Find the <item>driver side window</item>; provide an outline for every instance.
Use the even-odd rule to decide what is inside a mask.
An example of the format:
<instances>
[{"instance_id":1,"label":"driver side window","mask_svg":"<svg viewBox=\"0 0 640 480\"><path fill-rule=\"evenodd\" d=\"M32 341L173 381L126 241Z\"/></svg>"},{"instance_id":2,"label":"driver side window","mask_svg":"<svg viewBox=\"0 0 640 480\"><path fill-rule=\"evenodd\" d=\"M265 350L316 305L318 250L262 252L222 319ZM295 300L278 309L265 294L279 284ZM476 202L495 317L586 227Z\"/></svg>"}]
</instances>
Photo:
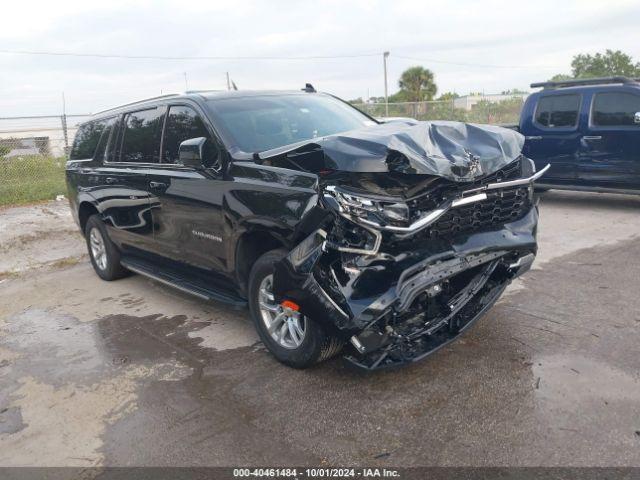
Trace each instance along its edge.
<instances>
[{"instance_id":1,"label":"driver side window","mask_svg":"<svg viewBox=\"0 0 640 480\"><path fill-rule=\"evenodd\" d=\"M184 106L171 106L169 109L164 130L162 163L179 164L179 146L181 142L192 138L201 137L205 137L207 140L203 162L205 166L211 167L217 165L217 150L214 142L206 128L203 121L196 111L190 107Z\"/></svg>"}]
</instances>

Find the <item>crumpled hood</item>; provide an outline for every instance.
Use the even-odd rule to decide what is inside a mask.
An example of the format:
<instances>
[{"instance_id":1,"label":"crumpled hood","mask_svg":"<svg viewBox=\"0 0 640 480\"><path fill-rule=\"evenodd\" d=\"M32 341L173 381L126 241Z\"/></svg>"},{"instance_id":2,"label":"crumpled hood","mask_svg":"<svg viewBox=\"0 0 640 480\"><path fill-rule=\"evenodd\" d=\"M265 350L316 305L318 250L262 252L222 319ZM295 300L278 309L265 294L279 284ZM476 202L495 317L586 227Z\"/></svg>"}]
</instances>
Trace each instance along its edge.
<instances>
[{"instance_id":1,"label":"crumpled hood","mask_svg":"<svg viewBox=\"0 0 640 480\"><path fill-rule=\"evenodd\" d=\"M306 143L260 153L260 158L265 159L277 155L307 151L310 145L318 145L324 154L324 168L350 172L398 172L402 173L436 175L455 181L468 181L493 173L520 156L525 138L516 131L496 126L447 121L425 121L410 125L401 123L382 124L316 139Z\"/></svg>"}]
</instances>

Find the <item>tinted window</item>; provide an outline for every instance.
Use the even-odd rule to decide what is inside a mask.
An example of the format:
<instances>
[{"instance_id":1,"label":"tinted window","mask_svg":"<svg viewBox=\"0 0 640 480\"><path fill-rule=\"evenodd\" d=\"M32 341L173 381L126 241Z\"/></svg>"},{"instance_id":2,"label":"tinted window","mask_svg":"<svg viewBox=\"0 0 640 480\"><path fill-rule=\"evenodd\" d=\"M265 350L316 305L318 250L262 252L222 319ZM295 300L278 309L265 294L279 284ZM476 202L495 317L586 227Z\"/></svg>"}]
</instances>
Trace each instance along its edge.
<instances>
[{"instance_id":1,"label":"tinted window","mask_svg":"<svg viewBox=\"0 0 640 480\"><path fill-rule=\"evenodd\" d=\"M107 151L107 147L110 142L116 121L118 117L112 117L104 121L105 125L100 139L94 155L94 158L101 161L105 159L105 154Z\"/></svg>"},{"instance_id":2,"label":"tinted window","mask_svg":"<svg viewBox=\"0 0 640 480\"><path fill-rule=\"evenodd\" d=\"M578 117L580 99L580 95L554 95L550 96L544 96L539 99L536 112L535 121L539 124L546 127L572 127L576 125Z\"/></svg>"},{"instance_id":3,"label":"tinted window","mask_svg":"<svg viewBox=\"0 0 640 480\"><path fill-rule=\"evenodd\" d=\"M614 92L608 93L599 93L595 95L592 110L592 124L602 126L616 126L635 125L634 120L634 116L636 112L640 112L640 96L629 93Z\"/></svg>"},{"instance_id":4,"label":"tinted window","mask_svg":"<svg viewBox=\"0 0 640 480\"><path fill-rule=\"evenodd\" d=\"M86 123L80 126L76 134L71 152L70 151L70 160L85 159L93 159L96 149L107 124L107 120L102 120Z\"/></svg>"},{"instance_id":5,"label":"tinted window","mask_svg":"<svg viewBox=\"0 0 640 480\"><path fill-rule=\"evenodd\" d=\"M165 128L163 143L163 163L179 163L179 147L180 143L188 139L200 137L204 137L208 139L206 146L205 156L205 160L210 162L214 160L215 152L214 144L201 118L192 108L184 106L171 106L169 110Z\"/></svg>"},{"instance_id":6,"label":"tinted window","mask_svg":"<svg viewBox=\"0 0 640 480\"><path fill-rule=\"evenodd\" d=\"M159 161L160 136L163 115L161 110L156 108L152 109L128 113L125 115L123 123L123 133L120 160L124 162L149 163L155 163Z\"/></svg>"},{"instance_id":7,"label":"tinted window","mask_svg":"<svg viewBox=\"0 0 640 480\"><path fill-rule=\"evenodd\" d=\"M263 95L229 98L212 99L207 103L217 121L216 125L220 126L226 142L232 147L236 147L245 152L258 152L275 148L301 141L361 128L375 123L356 109L330 96L304 93L284 95Z\"/></svg>"}]
</instances>

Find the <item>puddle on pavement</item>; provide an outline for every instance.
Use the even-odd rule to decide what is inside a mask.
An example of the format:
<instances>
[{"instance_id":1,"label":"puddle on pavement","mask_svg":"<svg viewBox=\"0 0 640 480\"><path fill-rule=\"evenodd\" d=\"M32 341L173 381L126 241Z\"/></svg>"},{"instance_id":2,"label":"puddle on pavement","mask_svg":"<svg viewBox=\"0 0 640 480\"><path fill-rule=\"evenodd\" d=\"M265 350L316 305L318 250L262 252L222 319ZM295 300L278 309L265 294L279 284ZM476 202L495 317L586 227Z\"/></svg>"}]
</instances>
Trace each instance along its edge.
<instances>
[{"instance_id":1,"label":"puddle on pavement","mask_svg":"<svg viewBox=\"0 0 640 480\"><path fill-rule=\"evenodd\" d=\"M187 328L200 328L199 323L187 327L186 316L168 317L156 315L139 318L123 316L112 316L93 322L80 322L74 317L30 307L19 314L7 318L3 326L0 395L0 437L4 446L0 453L0 464L7 466L32 465L94 466L102 463L102 437L109 426L137 410L140 386L155 382L166 383L179 382L193 375L199 363L189 356L187 343L197 344L186 336ZM166 341L168 332L175 336L175 341Z\"/></svg>"}]
</instances>

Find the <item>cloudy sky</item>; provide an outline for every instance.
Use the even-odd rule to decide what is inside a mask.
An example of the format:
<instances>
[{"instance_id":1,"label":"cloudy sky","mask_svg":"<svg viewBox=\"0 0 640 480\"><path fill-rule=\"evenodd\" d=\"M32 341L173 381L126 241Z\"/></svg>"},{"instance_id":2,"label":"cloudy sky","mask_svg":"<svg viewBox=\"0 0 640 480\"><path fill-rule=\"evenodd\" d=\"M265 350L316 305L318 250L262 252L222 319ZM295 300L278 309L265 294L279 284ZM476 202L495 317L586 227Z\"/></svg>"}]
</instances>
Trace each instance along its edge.
<instances>
[{"instance_id":1,"label":"cloudy sky","mask_svg":"<svg viewBox=\"0 0 640 480\"><path fill-rule=\"evenodd\" d=\"M640 1L621 1L453 1L311 1L193 1L140 2L113 0L106 2L77 1L35 2L23 0L4 3L0 33L0 116L60 114L62 91L66 96L67 113L86 113L147 96L185 91L185 72L188 89L225 89L227 70L240 89L296 89L311 81L317 88L347 98L383 95L382 51L389 50L389 92L395 92L401 70L418 63L434 71L439 92L452 91L463 94L473 91L492 93L512 88L526 89L529 84L569 70L570 60L576 53L620 49L640 60ZM108 58L112 55L152 57L205 57L209 59ZM73 53L79 56L16 54L11 52Z\"/></svg>"}]
</instances>

